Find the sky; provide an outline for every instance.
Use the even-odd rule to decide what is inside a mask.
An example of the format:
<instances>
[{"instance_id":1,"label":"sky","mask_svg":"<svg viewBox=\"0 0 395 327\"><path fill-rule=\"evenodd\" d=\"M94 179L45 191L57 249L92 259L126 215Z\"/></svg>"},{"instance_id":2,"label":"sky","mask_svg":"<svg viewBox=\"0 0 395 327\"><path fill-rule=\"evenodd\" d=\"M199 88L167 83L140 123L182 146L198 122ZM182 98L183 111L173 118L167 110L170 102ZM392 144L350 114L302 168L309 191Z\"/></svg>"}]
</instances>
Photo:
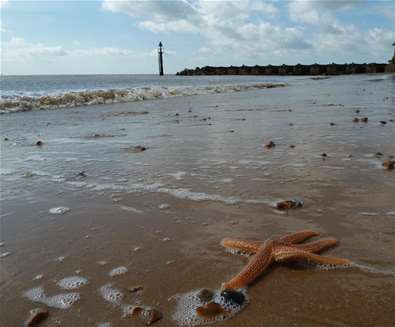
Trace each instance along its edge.
<instances>
[{"instance_id":1,"label":"sky","mask_svg":"<svg viewBox=\"0 0 395 327\"><path fill-rule=\"evenodd\" d=\"M165 72L171 74L186 68L194 68L198 66L263 65L360 62L386 62L392 57L395 38L395 0L241 0L237 1L217 0L156 0L119 1L109 0L62 1L40 1L0 0L1 60L1 73L9 75L50 74L146 74L157 73L158 68L156 48L160 40L164 44L165 52L164 62Z\"/></svg>"}]
</instances>

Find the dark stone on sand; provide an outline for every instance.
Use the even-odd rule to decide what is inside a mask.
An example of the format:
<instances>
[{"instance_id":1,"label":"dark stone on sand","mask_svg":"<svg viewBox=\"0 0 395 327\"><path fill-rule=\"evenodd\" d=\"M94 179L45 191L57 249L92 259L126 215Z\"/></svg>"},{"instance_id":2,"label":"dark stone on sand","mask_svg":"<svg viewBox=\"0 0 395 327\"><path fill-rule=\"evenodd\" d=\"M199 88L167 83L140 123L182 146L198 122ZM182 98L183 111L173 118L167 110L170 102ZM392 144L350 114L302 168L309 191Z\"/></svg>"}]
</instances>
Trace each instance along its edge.
<instances>
[{"instance_id":1,"label":"dark stone on sand","mask_svg":"<svg viewBox=\"0 0 395 327\"><path fill-rule=\"evenodd\" d=\"M6 136L4 139L4 141L8 141L9 140Z\"/></svg>"},{"instance_id":2,"label":"dark stone on sand","mask_svg":"<svg viewBox=\"0 0 395 327\"><path fill-rule=\"evenodd\" d=\"M268 149L270 149L276 146L276 144L272 141L271 141L264 146Z\"/></svg>"},{"instance_id":3,"label":"dark stone on sand","mask_svg":"<svg viewBox=\"0 0 395 327\"><path fill-rule=\"evenodd\" d=\"M176 113L175 116L179 116L179 113Z\"/></svg>"},{"instance_id":4,"label":"dark stone on sand","mask_svg":"<svg viewBox=\"0 0 395 327\"><path fill-rule=\"evenodd\" d=\"M381 156L384 155L380 152L376 152L375 156Z\"/></svg>"},{"instance_id":5,"label":"dark stone on sand","mask_svg":"<svg viewBox=\"0 0 395 327\"><path fill-rule=\"evenodd\" d=\"M82 177L86 177L86 173L84 171L80 171L77 175L77 176Z\"/></svg>"},{"instance_id":6,"label":"dark stone on sand","mask_svg":"<svg viewBox=\"0 0 395 327\"><path fill-rule=\"evenodd\" d=\"M297 208L299 208L303 206L303 202L299 200L286 200L284 201L279 202L276 204L276 208L279 210L287 210Z\"/></svg>"},{"instance_id":7,"label":"dark stone on sand","mask_svg":"<svg viewBox=\"0 0 395 327\"><path fill-rule=\"evenodd\" d=\"M330 126L335 126L336 124L332 122L331 121Z\"/></svg>"},{"instance_id":8,"label":"dark stone on sand","mask_svg":"<svg viewBox=\"0 0 395 327\"><path fill-rule=\"evenodd\" d=\"M295 148L295 145L290 145L290 148Z\"/></svg>"},{"instance_id":9,"label":"dark stone on sand","mask_svg":"<svg viewBox=\"0 0 395 327\"><path fill-rule=\"evenodd\" d=\"M326 153L322 153L321 156L325 158L328 156Z\"/></svg>"},{"instance_id":10,"label":"dark stone on sand","mask_svg":"<svg viewBox=\"0 0 395 327\"><path fill-rule=\"evenodd\" d=\"M363 117L362 119L361 117L361 122L367 123L368 121L368 117Z\"/></svg>"},{"instance_id":11,"label":"dark stone on sand","mask_svg":"<svg viewBox=\"0 0 395 327\"><path fill-rule=\"evenodd\" d=\"M385 121L380 121L380 123L384 125L388 123Z\"/></svg>"},{"instance_id":12,"label":"dark stone on sand","mask_svg":"<svg viewBox=\"0 0 395 327\"><path fill-rule=\"evenodd\" d=\"M221 292L221 296L225 299L226 302L230 302L230 303L239 305L240 306L244 303L245 299L245 298L244 294L238 291L231 289L226 289Z\"/></svg>"},{"instance_id":13,"label":"dark stone on sand","mask_svg":"<svg viewBox=\"0 0 395 327\"><path fill-rule=\"evenodd\" d=\"M356 123L360 121L360 119L358 118L354 118L353 121L354 122Z\"/></svg>"},{"instance_id":14,"label":"dark stone on sand","mask_svg":"<svg viewBox=\"0 0 395 327\"><path fill-rule=\"evenodd\" d=\"M42 146L43 144L44 143L40 140L38 140L35 145L38 146Z\"/></svg>"},{"instance_id":15,"label":"dark stone on sand","mask_svg":"<svg viewBox=\"0 0 395 327\"><path fill-rule=\"evenodd\" d=\"M289 123L289 126L293 126L294 124L293 123Z\"/></svg>"},{"instance_id":16,"label":"dark stone on sand","mask_svg":"<svg viewBox=\"0 0 395 327\"><path fill-rule=\"evenodd\" d=\"M212 318L227 313L227 311L219 304L215 302L210 302L198 308L197 307L196 311L199 316L208 318Z\"/></svg>"},{"instance_id":17,"label":"dark stone on sand","mask_svg":"<svg viewBox=\"0 0 395 327\"><path fill-rule=\"evenodd\" d=\"M358 114L359 112L360 114L360 110L358 108L355 112Z\"/></svg>"},{"instance_id":18,"label":"dark stone on sand","mask_svg":"<svg viewBox=\"0 0 395 327\"><path fill-rule=\"evenodd\" d=\"M48 310L43 308L36 308L31 310L30 309L29 316L25 322L24 321L24 326L27 327L32 327L37 325L47 318L49 314Z\"/></svg>"},{"instance_id":19,"label":"dark stone on sand","mask_svg":"<svg viewBox=\"0 0 395 327\"><path fill-rule=\"evenodd\" d=\"M155 308L151 307L138 306L134 306L128 313L129 315L133 317L137 317L140 321L149 326L150 325L163 318L163 314Z\"/></svg>"},{"instance_id":20,"label":"dark stone on sand","mask_svg":"<svg viewBox=\"0 0 395 327\"><path fill-rule=\"evenodd\" d=\"M383 167L387 170L393 170L394 168L395 162L391 160L385 160L382 164Z\"/></svg>"},{"instance_id":21,"label":"dark stone on sand","mask_svg":"<svg viewBox=\"0 0 395 327\"><path fill-rule=\"evenodd\" d=\"M203 302L207 302L211 301L214 295L214 292L208 289L202 289L197 295L199 299Z\"/></svg>"}]
</instances>

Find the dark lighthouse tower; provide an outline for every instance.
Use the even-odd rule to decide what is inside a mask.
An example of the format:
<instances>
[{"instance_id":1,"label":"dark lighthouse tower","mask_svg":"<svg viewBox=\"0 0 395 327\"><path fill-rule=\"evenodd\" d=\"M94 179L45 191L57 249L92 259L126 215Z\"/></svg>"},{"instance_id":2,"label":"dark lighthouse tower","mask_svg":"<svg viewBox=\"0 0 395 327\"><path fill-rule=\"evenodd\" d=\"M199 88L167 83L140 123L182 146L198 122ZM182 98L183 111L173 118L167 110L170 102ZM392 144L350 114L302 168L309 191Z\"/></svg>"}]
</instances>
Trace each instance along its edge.
<instances>
[{"instance_id":1,"label":"dark lighthouse tower","mask_svg":"<svg viewBox=\"0 0 395 327\"><path fill-rule=\"evenodd\" d=\"M162 42L159 42L158 53L159 70L159 74L160 76L164 75L163 66L163 47Z\"/></svg>"}]
</instances>

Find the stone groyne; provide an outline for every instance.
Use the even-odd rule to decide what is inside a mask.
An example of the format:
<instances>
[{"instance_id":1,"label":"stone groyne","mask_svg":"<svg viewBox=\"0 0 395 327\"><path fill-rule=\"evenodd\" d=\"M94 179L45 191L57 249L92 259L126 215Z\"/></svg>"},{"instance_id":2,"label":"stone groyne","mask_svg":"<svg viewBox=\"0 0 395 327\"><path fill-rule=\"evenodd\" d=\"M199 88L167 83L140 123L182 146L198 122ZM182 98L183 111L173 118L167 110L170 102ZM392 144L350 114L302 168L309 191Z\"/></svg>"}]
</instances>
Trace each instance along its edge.
<instances>
[{"instance_id":1,"label":"stone groyne","mask_svg":"<svg viewBox=\"0 0 395 327\"><path fill-rule=\"evenodd\" d=\"M276 66L272 65L264 66L238 66L220 67L206 66L201 68L197 67L194 69L185 69L177 73L177 75L189 76L198 75L331 75L354 74L380 73L391 72L395 72L395 64L375 63L370 63L358 64L354 63L348 64L337 64L334 63L326 65L319 64L305 65L300 64L294 65L286 65Z\"/></svg>"}]
</instances>

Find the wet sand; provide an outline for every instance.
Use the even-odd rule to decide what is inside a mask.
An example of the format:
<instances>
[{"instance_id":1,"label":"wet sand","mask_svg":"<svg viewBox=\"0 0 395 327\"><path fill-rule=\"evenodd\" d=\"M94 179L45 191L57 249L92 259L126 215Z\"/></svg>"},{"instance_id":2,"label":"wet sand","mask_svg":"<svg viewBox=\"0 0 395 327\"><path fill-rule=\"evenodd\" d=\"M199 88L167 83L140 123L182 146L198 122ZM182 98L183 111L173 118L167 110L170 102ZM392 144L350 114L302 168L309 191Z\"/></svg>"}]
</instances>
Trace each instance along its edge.
<instances>
[{"instance_id":1,"label":"wet sand","mask_svg":"<svg viewBox=\"0 0 395 327\"><path fill-rule=\"evenodd\" d=\"M81 275L90 282L76 291L82 297L68 310L49 308L50 316L41 326L96 326L101 322L110 322L115 326L140 325L137 321L122 318L121 309L105 301L97 289L110 282L124 293L123 303L151 305L161 310L165 316L156 326L175 326L172 316L176 304L168 299L173 295L205 287L215 288L238 272L248 262L245 257L228 254L219 244L223 237L249 238L262 240L302 229L311 229L340 240L339 246L326 253L351 260L364 268L324 270L300 267L295 265L276 266L249 288L250 305L235 318L215 325L241 326L392 326L395 318L395 171L385 171L380 163L394 154L395 116L395 80L389 76L345 76L319 80L304 79L283 88L266 89L227 94L184 97L135 103L1 115L2 142L1 147L1 252L11 252L0 260L0 326L20 326L31 308L42 306L23 297L23 292L41 285L49 296L62 293L55 283L66 276ZM282 214L272 208L276 201L295 197L304 199L304 207ZM108 275L111 269L126 266L128 273L113 278ZM48 212L54 207L69 207L69 211L58 216ZM141 284L145 288L136 294L126 289ZM353 122L354 117L370 117L367 124ZM264 144L272 139L277 145L272 149L265 149ZM148 149L140 153L130 150L139 145ZM38 139L43 141L41 148L35 145ZM42 280L32 280L42 273ZM138 116L134 112L149 112ZM77 176L83 170L86 176Z\"/></svg>"}]
</instances>

